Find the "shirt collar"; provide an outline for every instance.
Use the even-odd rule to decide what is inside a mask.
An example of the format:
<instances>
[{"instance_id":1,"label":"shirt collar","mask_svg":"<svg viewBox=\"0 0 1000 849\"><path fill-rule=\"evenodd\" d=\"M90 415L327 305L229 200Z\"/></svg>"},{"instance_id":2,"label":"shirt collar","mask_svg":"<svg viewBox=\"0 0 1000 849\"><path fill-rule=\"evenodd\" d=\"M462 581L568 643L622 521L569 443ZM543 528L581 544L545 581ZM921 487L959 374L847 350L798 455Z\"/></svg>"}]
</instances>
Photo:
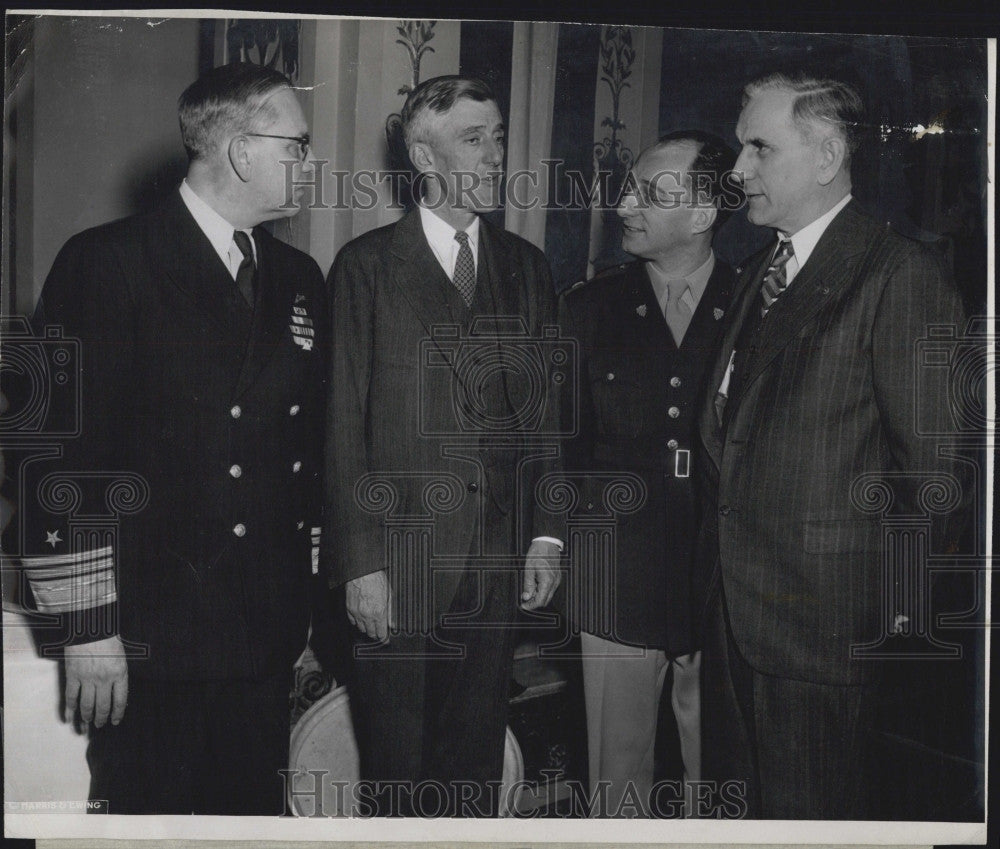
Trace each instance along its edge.
<instances>
[{"instance_id":1,"label":"shirt collar","mask_svg":"<svg viewBox=\"0 0 1000 849\"><path fill-rule=\"evenodd\" d=\"M669 286L674 285L684 285L684 290L679 298L687 304L692 314L696 309L714 269L715 261L714 251L710 251L708 259L700 266L684 277L679 277L661 274L652 263L646 263L647 270L661 309L664 310L669 296Z\"/></svg>"},{"instance_id":2,"label":"shirt collar","mask_svg":"<svg viewBox=\"0 0 1000 849\"><path fill-rule=\"evenodd\" d=\"M798 269L802 268L815 248L822 235L836 216L849 202L853 198L849 192L838 204L790 237ZM789 235L779 232L779 236L783 239L787 239Z\"/></svg>"},{"instance_id":3,"label":"shirt collar","mask_svg":"<svg viewBox=\"0 0 1000 849\"><path fill-rule=\"evenodd\" d=\"M228 267L230 263L229 258L230 248L233 243L235 228L196 193L184 179L181 184L179 190L182 199L197 224L209 240L216 252ZM257 249L250 229L242 230L249 236L256 261Z\"/></svg>"},{"instance_id":4,"label":"shirt collar","mask_svg":"<svg viewBox=\"0 0 1000 849\"><path fill-rule=\"evenodd\" d=\"M419 208L423 232L435 253L439 255L449 256L453 250L457 250L458 246L455 237L457 230L432 211L421 204ZM472 222L465 231L468 235L470 247L475 258L477 254L478 236L480 220L476 215Z\"/></svg>"}]
</instances>

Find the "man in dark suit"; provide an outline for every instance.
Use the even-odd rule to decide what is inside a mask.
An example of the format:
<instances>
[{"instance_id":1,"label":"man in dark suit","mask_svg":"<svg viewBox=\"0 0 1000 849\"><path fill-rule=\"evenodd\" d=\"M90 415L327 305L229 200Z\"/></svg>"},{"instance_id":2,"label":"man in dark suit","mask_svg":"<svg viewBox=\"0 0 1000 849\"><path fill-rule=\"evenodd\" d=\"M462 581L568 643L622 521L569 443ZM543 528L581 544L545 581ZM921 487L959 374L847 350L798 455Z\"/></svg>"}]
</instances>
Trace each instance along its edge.
<instances>
[{"instance_id":1,"label":"man in dark suit","mask_svg":"<svg viewBox=\"0 0 1000 849\"><path fill-rule=\"evenodd\" d=\"M705 779L746 781L746 815L767 818L854 819L892 815L881 808L867 757L874 749L870 735L887 663L863 649L891 632L905 634L921 611L897 606L885 622L883 607L894 603L882 573L894 553L883 540L878 493L889 493L893 516L924 517L931 529L929 550L944 551L955 545L955 524L929 513L920 489L928 482L960 497L967 469L937 452L936 440L921 437L918 421L941 433L948 418L947 399L916 391L915 344L934 323L964 327L961 302L937 253L872 221L851 197L850 162L864 118L859 94L840 81L773 75L748 84L736 132L742 148L735 170L742 172L751 222L776 229L778 239L750 260L741 275L700 421L706 500L700 545L710 586L704 665L703 763ZM916 575L913 550L892 563L910 577ZM935 509L950 513L949 494Z\"/></svg>"},{"instance_id":2,"label":"man in dark suit","mask_svg":"<svg viewBox=\"0 0 1000 849\"><path fill-rule=\"evenodd\" d=\"M61 459L31 472L36 551L25 560L38 610L60 616L66 668L66 715L93 722L88 757L92 773L91 798L109 800L111 813L280 814L284 808L281 769L287 767L292 666L305 644L309 613L313 534L318 535L326 309L322 274L313 259L274 238L258 224L296 214L298 202L291 180L310 170L306 119L285 76L257 66L234 64L209 71L180 96L178 117L191 164L181 187L154 211L78 233L59 252L37 305L36 326L56 325L81 344L81 436L65 441ZM117 534L107 527L118 516Z\"/></svg>"},{"instance_id":3,"label":"man in dark suit","mask_svg":"<svg viewBox=\"0 0 1000 849\"><path fill-rule=\"evenodd\" d=\"M580 625L591 787L610 784L602 814L615 815L632 788L644 812L649 813L660 697L667 675L672 677L671 702L680 740L685 779L700 779L700 644L692 622L691 580L697 516L690 464L706 370L716 352L734 281L733 271L712 252L712 236L734 207L723 194L723 178L730 175L736 156L720 139L700 131L678 131L665 136L641 154L631 172L631 190L620 203L624 249L640 258L572 288L563 301L564 333L579 340L581 369L579 436L567 444L566 473L585 491L580 500L590 506L599 502L609 474L630 472L638 476L645 491L641 507L617 517L612 563L573 562L579 586L592 586L600 595L586 597ZM663 814L680 806L663 798ZM585 575L592 567L603 571L605 578Z\"/></svg>"},{"instance_id":4,"label":"man in dark suit","mask_svg":"<svg viewBox=\"0 0 1000 849\"><path fill-rule=\"evenodd\" d=\"M546 260L540 250L478 217L497 206L503 155L503 123L492 92L481 82L458 77L428 79L409 94L401 115L412 165L425 177L421 204L397 223L366 234L342 248L331 271L333 332L338 341L332 353L327 454L327 515L324 556L336 584L344 586L347 615L358 631L351 691L363 780L408 782L401 802L390 793L377 798L378 814L490 814L499 806L485 783L500 780L512 652L511 638L518 597L527 610L547 605L559 581L558 560L561 532L549 519L531 517L535 482L554 467L557 444L530 444L559 418L547 377L532 385L517 363L546 349L542 327L555 324L555 297ZM436 795L410 798L405 794L423 780L443 781L449 798L439 808Z\"/></svg>"}]
</instances>

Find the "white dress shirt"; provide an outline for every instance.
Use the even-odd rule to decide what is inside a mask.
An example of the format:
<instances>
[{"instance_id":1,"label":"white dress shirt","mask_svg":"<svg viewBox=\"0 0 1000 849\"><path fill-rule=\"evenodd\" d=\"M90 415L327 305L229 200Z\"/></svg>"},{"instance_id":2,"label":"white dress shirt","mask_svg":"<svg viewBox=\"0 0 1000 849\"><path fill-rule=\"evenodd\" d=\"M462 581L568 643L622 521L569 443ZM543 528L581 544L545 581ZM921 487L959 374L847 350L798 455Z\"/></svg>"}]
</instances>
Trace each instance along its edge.
<instances>
[{"instance_id":1,"label":"white dress shirt","mask_svg":"<svg viewBox=\"0 0 1000 849\"><path fill-rule=\"evenodd\" d=\"M845 197L827 212L789 237L787 234L779 232L779 236L784 239L791 238L793 254L786 264L786 287L790 285L810 256L825 231L836 216L853 198L849 192ZM735 360L735 349L731 355L728 366L717 394L728 397L728 389Z\"/></svg>"},{"instance_id":2,"label":"white dress shirt","mask_svg":"<svg viewBox=\"0 0 1000 849\"><path fill-rule=\"evenodd\" d=\"M426 207L420 204L419 209L423 232L436 258L450 280L454 279L454 271L460 244L455 238L457 230ZM480 223L477 215L466 230L469 246L472 252L475 268L478 273L478 238Z\"/></svg>"},{"instance_id":3,"label":"white dress shirt","mask_svg":"<svg viewBox=\"0 0 1000 849\"><path fill-rule=\"evenodd\" d=\"M790 239L792 243L793 253L786 264L786 287L790 285L815 248L822 235L836 216L853 198L849 192L842 200L827 212L789 237L788 235L779 231L779 235L784 239Z\"/></svg>"},{"instance_id":4,"label":"white dress shirt","mask_svg":"<svg viewBox=\"0 0 1000 849\"><path fill-rule=\"evenodd\" d=\"M203 231L231 275L235 281L239 267L243 260L243 255L234 241L235 228L193 191L185 179L181 184L179 190L182 199L201 230ZM243 229L250 239L255 262L257 258L256 244L250 229Z\"/></svg>"}]
</instances>

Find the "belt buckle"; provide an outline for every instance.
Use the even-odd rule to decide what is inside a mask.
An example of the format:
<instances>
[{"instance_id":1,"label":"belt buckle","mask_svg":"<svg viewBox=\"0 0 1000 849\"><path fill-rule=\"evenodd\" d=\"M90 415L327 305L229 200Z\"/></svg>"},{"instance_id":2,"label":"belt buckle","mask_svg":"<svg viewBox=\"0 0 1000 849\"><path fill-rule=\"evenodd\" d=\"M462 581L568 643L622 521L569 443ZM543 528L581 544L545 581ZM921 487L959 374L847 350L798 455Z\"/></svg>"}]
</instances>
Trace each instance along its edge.
<instances>
[{"instance_id":1,"label":"belt buckle","mask_svg":"<svg viewBox=\"0 0 1000 849\"><path fill-rule=\"evenodd\" d=\"M688 478L690 474L690 450L684 449L679 449L675 451L675 477L680 478Z\"/></svg>"}]
</instances>

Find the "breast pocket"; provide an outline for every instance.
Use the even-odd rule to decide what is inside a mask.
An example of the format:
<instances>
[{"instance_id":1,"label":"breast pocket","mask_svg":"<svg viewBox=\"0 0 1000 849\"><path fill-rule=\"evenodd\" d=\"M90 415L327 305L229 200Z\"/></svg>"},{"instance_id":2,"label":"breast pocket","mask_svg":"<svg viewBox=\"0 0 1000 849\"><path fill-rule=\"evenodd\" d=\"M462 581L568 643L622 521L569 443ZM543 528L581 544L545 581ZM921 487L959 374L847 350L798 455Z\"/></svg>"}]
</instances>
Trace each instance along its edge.
<instances>
[{"instance_id":1,"label":"breast pocket","mask_svg":"<svg viewBox=\"0 0 1000 849\"><path fill-rule=\"evenodd\" d=\"M642 385L636 378L627 364L606 360L591 363L588 376L590 390L598 432L608 436L636 437L646 430L646 419L650 404Z\"/></svg>"}]
</instances>

